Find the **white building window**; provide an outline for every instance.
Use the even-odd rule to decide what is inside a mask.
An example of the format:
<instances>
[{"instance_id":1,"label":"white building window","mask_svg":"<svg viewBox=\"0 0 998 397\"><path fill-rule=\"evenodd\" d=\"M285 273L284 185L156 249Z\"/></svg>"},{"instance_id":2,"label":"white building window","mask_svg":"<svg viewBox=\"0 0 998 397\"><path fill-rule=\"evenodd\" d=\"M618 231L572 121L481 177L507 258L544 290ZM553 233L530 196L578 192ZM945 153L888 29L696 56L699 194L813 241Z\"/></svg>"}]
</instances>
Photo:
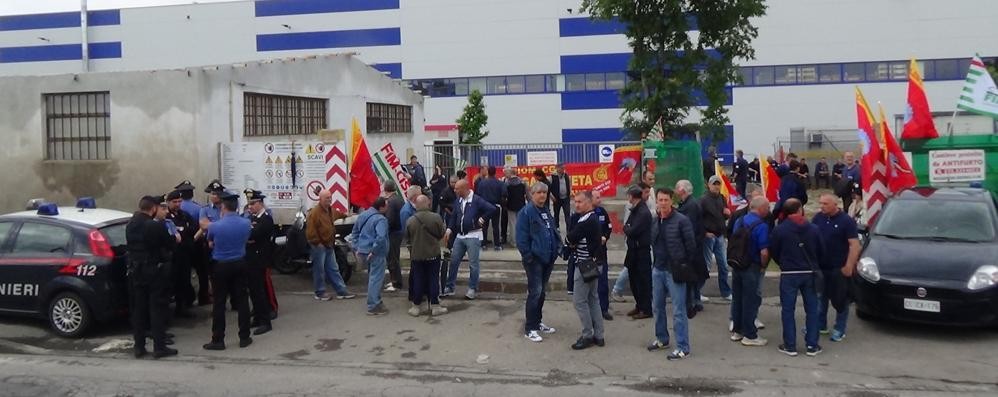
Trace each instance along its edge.
<instances>
[{"instance_id":1,"label":"white building window","mask_svg":"<svg viewBox=\"0 0 998 397\"><path fill-rule=\"evenodd\" d=\"M327 99L264 94L247 92L244 95L244 136L262 136L305 135L314 134L323 129L327 128Z\"/></svg>"},{"instance_id":2,"label":"white building window","mask_svg":"<svg viewBox=\"0 0 998 397\"><path fill-rule=\"evenodd\" d=\"M105 92L55 93L43 95L46 119L46 160L110 160L110 93Z\"/></svg>"}]
</instances>

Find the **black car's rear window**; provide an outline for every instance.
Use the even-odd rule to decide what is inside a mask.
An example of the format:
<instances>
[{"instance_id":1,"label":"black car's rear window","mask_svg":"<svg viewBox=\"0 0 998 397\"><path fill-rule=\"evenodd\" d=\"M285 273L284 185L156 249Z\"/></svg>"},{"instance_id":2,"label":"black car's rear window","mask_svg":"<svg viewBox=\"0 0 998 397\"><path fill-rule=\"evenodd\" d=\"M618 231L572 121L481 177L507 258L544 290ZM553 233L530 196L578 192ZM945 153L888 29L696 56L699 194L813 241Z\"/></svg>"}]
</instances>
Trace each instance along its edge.
<instances>
[{"instance_id":1,"label":"black car's rear window","mask_svg":"<svg viewBox=\"0 0 998 397\"><path fill-rule=\"evenodd\" d=\"M924 239L946 239L982 242L995 240L996 230L990 202L915 200L899 200L891 203L880 216L873 233L901 238Z\"/></svg>"},{"instance_id":2,"label":"black car's rear window","mask_svg":"<svg viewBox=\"0 0 998 397\"><path fill-rule=\"evenodd\" d=\"M100 230L107 238L112 247L126 246L126 229L127 223L118 223L101 228Z\"/></svg>"}]
</instances>

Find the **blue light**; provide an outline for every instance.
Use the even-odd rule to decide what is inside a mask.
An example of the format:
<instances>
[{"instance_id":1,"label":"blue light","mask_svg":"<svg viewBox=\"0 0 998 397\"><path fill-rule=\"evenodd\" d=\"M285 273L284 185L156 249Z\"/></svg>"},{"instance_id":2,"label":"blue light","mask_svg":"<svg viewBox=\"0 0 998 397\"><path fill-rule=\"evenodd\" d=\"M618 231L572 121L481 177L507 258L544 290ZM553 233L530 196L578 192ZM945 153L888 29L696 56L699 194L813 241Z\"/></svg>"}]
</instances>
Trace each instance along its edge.
<instances>
[{"instance_id":1,"label":"blue light","mask_svg":"<svg viewBox=\"0 0 998 397\"><path fill-rule=\"evenodd\" d=\"M93 209L97 208L95 199L92 197L79 197L75 207L82 209Z\"/></svg>"},{"instance_id":2,"label":"blue light","mask_svg":"<svg viewBox=\"0 0 998 397\"><path fill-rule=\"evenodd\" d=\"M53 203L44 203L38 207L37 214L45 216L55 216L59 215L58 206Z\"/></svg>"}]
</instances>

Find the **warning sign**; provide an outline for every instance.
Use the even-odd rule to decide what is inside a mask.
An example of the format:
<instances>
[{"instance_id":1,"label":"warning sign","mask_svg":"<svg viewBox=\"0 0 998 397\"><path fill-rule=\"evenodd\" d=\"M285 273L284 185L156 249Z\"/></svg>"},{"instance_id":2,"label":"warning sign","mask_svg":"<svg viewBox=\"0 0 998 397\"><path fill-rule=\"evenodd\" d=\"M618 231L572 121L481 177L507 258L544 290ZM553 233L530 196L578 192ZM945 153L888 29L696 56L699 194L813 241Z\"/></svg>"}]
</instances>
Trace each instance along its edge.
<instances>
[{"instance_id":1,"label":"warning sign","mask_svg":"<svg viewBox=\"0 0 998 397\"><path fill-rule=\"evenodd\" d=\"M929 152L929 169L930 183L955 182L983 181L985 179L986 167L986 159L984 150L936 150Z\"/></svg>"},{"instance_id":2,"label":"warning sign","mask_svg":"<svg viewBox=\"0 0 998 397\"><path fill-rule=\"evenodd\" d=\"M315 181L324 187L327 169L326 163L321 153L325 149L321 143L313 142L245 142L223 144L221 149L222 165L222 183L237 192L249 188L262 191L267 197L266 205L273 209L298 209L302 204L306 208L310 208L318 197L308 192L307 185ZM309 147L313 154L308 155ZM309 186L314 189L315 185Z\"/></svg>"},{"instance_id":3,"label":"warning sign","mask_svg":"<svg viewBox=\"0 0 998 397\"><path fill-rule=\"evenodd\" d=\"M318 201L320 192L325 189L324 185L321 181L313 180L308 183L305 188L306 193L309 199L313 201Z\"/></svg>"}]
</instances>

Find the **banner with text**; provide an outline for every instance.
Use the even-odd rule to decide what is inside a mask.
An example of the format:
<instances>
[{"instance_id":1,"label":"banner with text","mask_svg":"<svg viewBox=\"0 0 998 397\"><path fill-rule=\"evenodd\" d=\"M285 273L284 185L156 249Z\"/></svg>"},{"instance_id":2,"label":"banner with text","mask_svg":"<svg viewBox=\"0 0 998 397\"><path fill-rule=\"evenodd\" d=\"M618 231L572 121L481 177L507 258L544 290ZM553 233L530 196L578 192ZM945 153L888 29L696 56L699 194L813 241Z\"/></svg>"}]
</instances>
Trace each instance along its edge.
<instances>
[{"instance_id":1,"label":"banner with text","mask_svg":"<svg viewBox=\"0 0 998 397\"><path fill-rule=\"evenodd\" d=\"M615 192L611 169L613 164L589 163L570 163L565 165L565 169L571 178L573 192L588 190L598 191L603 196L612 196ZM545 172L550 182L550 175L555 174L556 164L548 165L515 167L516 174L529 186L536 182L534 171L539 168ZM479 173L479 169L475 167L470 167L466 169L468 179L473 181ZM503 169L497 169L497 177L503 177L504 173Z\"/></svg>"},{"instance_id":2,"label":"banner with text","mask_svg":"<svg viewBox=\"0 0 998 397\"><path fill-rule=\"evenodd\" d=\"M382 182L387 181L393 181L398 188L399 193L403 195L405 191L409 188L410 183L406 173L402 166L402 163L391 143L387 143L372 155L373 158L375 170Z\"/></svg>"}]
</instances>

